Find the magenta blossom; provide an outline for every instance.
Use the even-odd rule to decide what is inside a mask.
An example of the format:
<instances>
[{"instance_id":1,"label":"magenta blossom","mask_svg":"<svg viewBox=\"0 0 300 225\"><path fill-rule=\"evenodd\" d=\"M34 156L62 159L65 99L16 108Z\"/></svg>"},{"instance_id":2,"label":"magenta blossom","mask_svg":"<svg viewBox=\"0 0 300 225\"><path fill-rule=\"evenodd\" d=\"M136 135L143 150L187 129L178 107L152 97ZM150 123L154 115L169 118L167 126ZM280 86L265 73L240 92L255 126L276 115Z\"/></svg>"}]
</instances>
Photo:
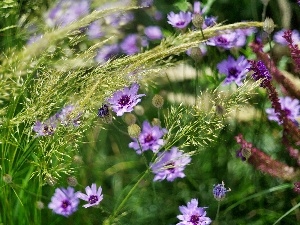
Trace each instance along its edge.
<instances>
[{"instance_id":1,"label":"magenta blossom","mask_svg":"<svg viewBox=\"0 0 300 225\"><path fill-rule=\"evenodd\" d=\"M182 214L177 216L178 219L182 221L176 224L177 225L206 225L211 224L212 220L208 217L206 215L205 207L198 207L198 200L196 199L191 199L191 201L187 203L187 206L180 206L179 209Z\"/></svg>"},{"instance_id":2,"label":"magenta blossom","mask_svg":"<svg viewBox=\"0 0 300 225\"><path fill-rule=\"evenodd\" d=\"M144 121L143 124L142 131L139 136L137 141L137 139L133 138L134 142L129 143L129 147L135 149L137 153L137 154L141 154L143 152L147 150L151 150L155 153L158 152L159 148L164 145L164 142L162 138L167 132L167 131L164 127L163 129L158 126L154 126L152 127L148 121Z\"/></svg>"},{"instance_id":3,"label":"magenta blossom","mask_svg":"<svg viewBox=\"0 0 300 225\"><path fill-rule=\"evenodd\" d=\"M175 179L179 177L181 178L185 177L184 170L186 165L188 165L191 161L191 157L187 154L186 154L181 151L176 147L172 147L169 151L166 151L162 153L158 153L155 163L151 164L151 168L153 173L155 174L154 181L161 181L165 179L171 182L175 180Z\"/></svg>"},{"instance_id":4,"label":"magenta blossom","mask_svg":"<svg viewBox=\"0 0 300 225\"><path fill-rule=\"evenodd\" d=\"M173 13L175 12L171 12L167 15L168 21L168 23L172 25L173 27L177 28L182 29L188 26L192 19L192 13L190 12L186 12L186 13L181 11L177 14Z\"/></svg>"},{"instance_id":5,"label":"magenta blossom","mask_svg":"<svg viewBox=\"0 0 300 225\"><path fill-rule=\"evenodd\" d=\"M112 110L117 113L117 116L122 116L125 112L129 112L133 111L133 107L138 104L141 100L140 97L145 96L145 94L137 94L139 87L138 83L134 83L130 88L126 87L124 89L116 91L111 98L107 99L107 102L111 104Z\"/></svg>"}]
</instances>

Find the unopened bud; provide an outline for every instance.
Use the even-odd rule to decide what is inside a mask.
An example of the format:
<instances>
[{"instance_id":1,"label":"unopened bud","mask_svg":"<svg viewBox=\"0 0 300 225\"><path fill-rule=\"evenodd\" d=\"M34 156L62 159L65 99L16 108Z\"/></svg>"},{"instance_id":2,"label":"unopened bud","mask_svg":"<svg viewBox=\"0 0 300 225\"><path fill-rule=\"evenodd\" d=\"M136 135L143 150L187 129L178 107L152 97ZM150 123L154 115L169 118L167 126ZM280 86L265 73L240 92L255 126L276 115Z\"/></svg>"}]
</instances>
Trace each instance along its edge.
<instances>
[{"instance_id":1,"label":"unopened bud","mask_svg":"<svg viewBox=\"0 0 300 225\"><path fill-rule=\"evenodd\" d=\"M195 27L199 29L202 28L202 27L204 20L202 16L200 14L196 13L197 14L193 14L192 22Z\"/></svg>"},{"instance_id":2,"label":"unopened bud","mask_svg":"<svg viewBox=\"0 0 300 225\"><path fill-rule=\"evenodd\" d=\"M11 183L12 183L12 179L11 175L7 174L4 174L3 177L3 181L8 184Z\"/></svg>"},{"instance_id":3,"label":"unopened bud","mask_svg":"<svg viewBox=\"0 0 300 225\"><path fill-rule=\"evenodd\" d=\"M138 115L140 116L144 115L144 110L143 106L139 105L138 105L134 107L134 112Z\"/></svg>"},{"instance_id":4,"label":"unopened bud","mask_svg":"<svg viewBox=\"0 0 300 225\"><path fill-rule=\"evenodd\" d=\"M125 122L127 125L131 125L135 123L136 123L136 116L134 114L130 113L126 114L125 114L124 118Z\"/></svg>"},{"instance_id":5,"label":"unopened bud","mask_svg":"<svg viewBox=\"0 0 300 225\"><path fill-rule=\"evenodd\" d=\"M202 54L201 49L198 47L193 47L191 48L190 49L190 57L197 62L201 60L203 55Z\"/></svg>"},{"instance_id":6,"label":"unopened bud","mask_svg":"<svg viewBox=\"0 0 300 225\"><path fill-rule=\"evenodd\" d=\"M71 176L67 178L67 182L69 186L71 186L75 187L78 183L77 179L75 178L77 177Z\"/></svg>"},{"instance_id":7,"label":"unopened bud","mask_svg":"<svg viewBox=\"0 0 300 225\"><path fill-rule=\"evenodd\" d=\"M154 118L151 123L152 123L152 126L159 126L160 127L161 126L161 122L158 118Z\"/></svg>"},{"instance_id":8,"label":"unopened bud","mask_svg":"<svg viewBox=\"0 0 300 225\"><path fill-rule=\"evenodd\" d=\"M76 155L73 157L73 161L74 163L79 165L83 163L82 157L78 155Z\"/></svg>"},{"instance_id":9,"label":"unopened bud","mask_svg":"<svg viewBox=\"0 0 300 225\"><path fill-rule=\"evenodd\" d=\"M247 148L243 148L241 152L243 157L247 158L245 159L248 160L250 158L251 154L251 149Z\"/></svg>"},{"instance_id":10,"label":"unopened bud","mask_svg":"<svg viewBox=\"0 0 300 225\"><path fill-rule=\"evenodd\" d=\"M164 103L164 99L163 98L161 95L155 95L152 99L152 103L154 107L159 108L161 108L162 107Z\"/></svg>"},{"instance_id":11,"label":"unopened bud","mask_svg":"<svg viewBox=\"0 0 300 225\"><path fill-rule=\"evenodd\" d=\"M131 124L133 125L128 126L128 133L130 137L134 138L138 138L141 132L141 128L136 124Z\"/></svg>"},{"instance_id":12,"label":"unopened bud","mask_svg":"<svg viewBox=\"0 0 300 225\"><path fill-rule=\"evenodd\" d=\"M55 178L50 175L47 175L45 179L45 181L46 181L48 185L53 186L57 183Z\"/></svg>"},{"instance_id":13,"label":"unopened bud","mask_svg":"<svg viewBox=\"0 0 300 225\"><path fill-rule=\"evenodd\" d=\"M274 30L275 25L274 24L273 20L271 18L267 17L264 22L263 29L264 31L270 35Z\"/></svg>"},{"instance_id":14,"label":"unopened bud","mask_svg":"<svg viewBox=\"0 0 300 225\"><path fill-rule=\"evenodd\" d=\"M44 208L44 203L40 201L37 201L36 204L36 208L40 210Z\"/></svg>"}]
</instances>

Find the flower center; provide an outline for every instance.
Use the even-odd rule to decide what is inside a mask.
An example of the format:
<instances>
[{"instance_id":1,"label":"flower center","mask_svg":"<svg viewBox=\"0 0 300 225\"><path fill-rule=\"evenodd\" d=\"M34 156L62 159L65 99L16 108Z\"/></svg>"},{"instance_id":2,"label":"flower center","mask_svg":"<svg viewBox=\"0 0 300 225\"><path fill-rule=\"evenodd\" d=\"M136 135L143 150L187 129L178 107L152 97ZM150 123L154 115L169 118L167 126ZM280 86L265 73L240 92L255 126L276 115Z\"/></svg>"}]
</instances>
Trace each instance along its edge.
<instances>
[{"instance_id":1,"label":"flower center","mask_svg":"<svg viewBox=\"0 0 300 225\"><path fill-rule=\"evenodd\" d=\"M67 200L64 200L61 205L62 208L65 209L72 204Z\"/></svg>"},{"instance_id":2,"label":"flower center","mask_svg":"<svg viewBox=\"0 0 300 225\"><path fill-rule=\"evenodd\" d=\"M53 127L51 125L47 126L49 125L44 125L43 132L45 135L49 135L53 133L54 131Z\"/></svg>"},{"instance_id":3,"label":"flower center","mask_svg":"<svg viewBox=\"0 0 300 225\"><path fill-rule=\"evenodd\" d=\"M175 163L173 162L169 162L171 163L166 164L166 166L165 166L170 173L174 173L175 171Z\"/></svg>"},{"instance_id":4,"label":"flower center","mask_svg":"<svg viewBox=\"0 0 300 225\"><path fill-rule=\"evenodd\" d=\"M193 223L193 225L197 225L199 221L199 216L197 215L192 215L189 222Z\"/></svg>"},{"instance_id":5,"label":"flower center","mask_svg":"<svg viewBox=\"0 0 300 225\"><path fill-rule=\"evenodd\" d=\"M228 43L227 39L221 36L217 38L217 41L222 44L227 44Z\"/></svg>"},{"instance_id":6,"label":"flower center","mask_svg":"<svg viewBox=\"0 0 300 225\"><path fill-rule=\"evenodd\" d=\"M230 67L232 68L229 68L228 73L229 71L229 76L237 77L239 71L234 67Z\"/></svg>"},{"instance_id":7,"label":"flower center","mask_svg":"<svg viewBox=\"0 0 300 225\"><path fill-rule=\"evenodd\" d=\"M128 104L130 101L130 97L127 95L121 95L123 96L119 99L118 104L122 106L124 106L128 105Z\"/></svg>"},{"instance_id":8,"label":"flower center","mask_svg":"<svg viewBox=\"0 0 300 225\"><path fill-rule=\"evenodd\" d=\"M88 200L90 204L95 204L98 200L98 196L96 195L92 195L88 198L90 199Z\"/></svg>"},{"instance_id":9,"label":"flower center","mask_svg":"<svg viewBox=\"0 0 300 225\"><path fill-rule=\"evenodd\" d=\"M291 111L288 109L284 109L285 112L287 117L290 117L291 115Z\"/></svg>"},{"instance_id":10,"label":"flower center","mask_svg":"<svg viewBox=\"0 0 300 225\"><path fill-rule=\"evenodd\" d=\"M144 141L145 143L153 141L154 139L152 135L153 134L149 134L145 137Z\"/></svg>"},{"instance_id":11,"label":"flower center","mask_svg":"<svg viewBox=\"0 0 300 225\"><path fill-rule=\"evenodd\" d=\"M185 23L185 21L180 21L176 23L176 26L183 26Z\"/></svg>"}]
</instances>

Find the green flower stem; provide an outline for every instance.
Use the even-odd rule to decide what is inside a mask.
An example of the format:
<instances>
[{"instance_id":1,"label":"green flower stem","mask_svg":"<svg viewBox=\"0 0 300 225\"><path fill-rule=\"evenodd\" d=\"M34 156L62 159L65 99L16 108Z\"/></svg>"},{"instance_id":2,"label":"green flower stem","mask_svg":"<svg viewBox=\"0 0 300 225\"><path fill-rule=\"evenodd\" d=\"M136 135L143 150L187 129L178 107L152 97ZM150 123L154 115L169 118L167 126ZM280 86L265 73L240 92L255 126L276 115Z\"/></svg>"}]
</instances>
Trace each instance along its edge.
<instances>
[{"instance_id":1,"label":"green flower stem","mask_svg":"<svg viewBox=\"0 0 300 225\"><path fill-rule=\"evenodd\" d=\"M216 216L215 221L218 221L219 214L220 208L220 201L218 201L218 206Z\"/></svg>"},{"instance_id":2,"label":"green flower stem","mask_svg":"<svg viewBox=\"0 0 300 225\"><path fill-rule=\"evenodd\" d=\"M125 197L118 207L108 219L103 222L103 225L110 224L111 220L112 222L113 220L117 215L122 208L123 208L125 204L128 200L132 194L138 186L140 182L144 179L147 174L148 176L148 174L150 170L148 168L136 183L131 189Z\"/></svg>"}]
</instances>

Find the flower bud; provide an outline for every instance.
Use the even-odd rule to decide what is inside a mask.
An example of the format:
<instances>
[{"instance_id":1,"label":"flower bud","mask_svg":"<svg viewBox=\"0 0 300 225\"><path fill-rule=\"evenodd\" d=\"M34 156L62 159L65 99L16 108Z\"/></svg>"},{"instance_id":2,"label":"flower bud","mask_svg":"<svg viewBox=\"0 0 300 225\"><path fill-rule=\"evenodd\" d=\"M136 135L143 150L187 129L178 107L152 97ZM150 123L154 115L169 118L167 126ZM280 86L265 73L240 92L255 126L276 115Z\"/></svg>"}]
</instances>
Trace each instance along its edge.
<instances>
[{"instance_id":1,"label":"flower bud","mask_svg":"<svg viewBox=\"0 0 300 225\"><path fill-rule=\"evenodd\" d=\"M138 115L140 116L144 115L144 108L140 105L138 105L134 107L134 112Z\"/></svg>"},{"instance_id":2,"label":"flower bud","mask_svg":"<svg viewBox=\"0 0 300 225\"><path fill-rule=\"evenodd\" d=\"M157 118L153 118L152 123L151 121L153 127L154 126L159 126L160 128L161 124L161 121Z\"/></svg>"},{"instance_id":3,"label":"flower bud","mask_svg":"<svg viewBox=\"0 0 300 225\"><path fill-rule=\"evenodd\" d=\"M40 210L44 208L44 203L41 201L37 201L36 204L36 208Z\"/></svg>"},{"instance_id":4,"label":"flower bud","mask_svg":"<svg viewBox=\"0 0 300 225\"><path fill-rule=\"evenodd\" d=\"M125 122L127 125L131 125L136 123L136 116L134 114L130 113L126 114L125 114L124 118Z\"/></svg>"},{"instance_id":5,"label":"flower bud","mask_svg":"<svg viewBox=\"0 0 300 225\"><path fill-rule=\"evenodd\" d=\"M159 108L161 108L162 107L164 103L164 99L163 98L161 95L155 95L152 99L152 103L154 107Z\"/></svg>"},{"instance_id":6,"label":"flower bud","mask_svg":"<svg viewBox=\"0 0 300 225\"><path fill-rule=\"evenodd\" d=\"M3 179L4 182L8 184L12 183L12 179L11 175L7 174L4 174L2 179Z\"/></svg>"},{"instance_id":7,"label":"flower bud","mask_svg":"<svg viewBox=\"0 0 300 225\"><path fill-rule=\"evenodd\" d=\"M264 22L263 29L264 31L270 35L274 30L275 25L274 24L273 20L271 18L267 17Z\"/></svg>"},{"instance_id":8,"label":"flower bud","mask_svg":"<svg viewBox=\"0 0 300 225\"><path fill-rule=\"evenodd\" d=\"M226 197L226 193L229 191L231 191L231 189L230 188L226 189L225 186L224 181L223 183L223 180L221 184L214 185L213 192L214 197L217 201L221 201Z\"/></svg>"},{"instance_id":9,"label":"flower bud","mask_svg":"<svg viewBox=\"0 0 300 225\"><path fill-rule=\"evenodd\" d=\"M67 182L69 186L71 186L75 187L78 183L77 179L75 178L77 177L71 176L67 178Z\"/></svg>"},{"instance_id":10,"label":"flower bud","mask_svg":"<svg viewBox=\"0 0 300 225\"><path fill-rule=\"evenodd\" d=\"M192 23L195 27L199 29L202 28L202 27L204 20L202 16L200 14L196 13L197 14L193 14Z\"/></svg>"},{"instance_id":11,"label":"flower bud","mask_svg":"<svg viewBox=\"0 0 300 225\"><path fill-rule=\"evenodd\" d=\"M47 175L46 176L45 181L46 181L48 185L53 186L57 183L56 179L49 174Z\"/></svg>"},{"instance_id":12,"label":"flower bud","mask_svg":"<svg viewBox=\"0 0 300 225\"><path fill-rule=\"evenodd\" d=\"M243 148L241 151L242 156L245 158L246 158L247 161L250 157L251 155L251 149L247 148Z\"/></svg>"},{"instance_id":13,"label":"flower bud","mask_svg":"<svg viewBox=\"0 0 300 225\"><path fill-rule=\"evenodd\" d=\"M131 124L133 125L128 126L128 133L130 137L134 138L138 138L141 132L141 128L136 124Z\"/></svg>"},{"instance_id":14,"label":"flower bud","mask_svg":"<svg viewBox=\"0 0 300 225\"><path fill-rule=\"evenodd\" d=\"M83 162L82 157L78 155L75 155L73 158L73 162L76 164L81 165Z\"/></svg>"},{"instance_id":15,"label":"flower bud","mask_svg":"<svg viewBox=\"0 0 300 225\"><path fill-rule=\"evenodd\" d=\"M190 56L193 60L197 62L201 60L203 56L203 55L200 48L198 47L191 47L190 50Z\"/></svg>"}]
</instances>

